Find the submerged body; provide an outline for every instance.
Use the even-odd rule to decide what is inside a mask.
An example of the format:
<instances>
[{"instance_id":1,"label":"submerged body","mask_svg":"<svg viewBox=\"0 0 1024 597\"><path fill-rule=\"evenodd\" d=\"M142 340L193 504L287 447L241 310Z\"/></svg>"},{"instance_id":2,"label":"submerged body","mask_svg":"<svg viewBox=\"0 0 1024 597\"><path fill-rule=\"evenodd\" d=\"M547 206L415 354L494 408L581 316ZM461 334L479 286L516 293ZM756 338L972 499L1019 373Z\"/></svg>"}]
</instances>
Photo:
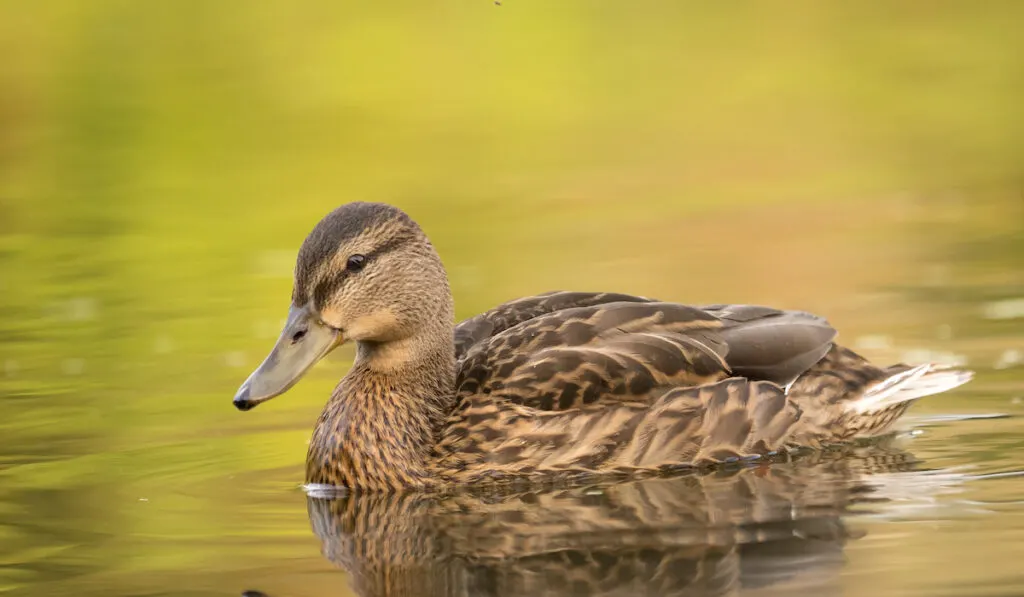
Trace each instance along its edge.
<instances>
[{"instance_id":1,"label":"submerged body","mask_svg":"<svg viewBox=\"0 0 1024 597\"><path fill-rule=\"evenodd\" d=\"M289 322L270 356L239 390L234 403L243 411L290 388L310 366L344 341L358 342L356 362L334 391L315 428L307 457L306 482L380 491L547 478L560 475L626 475L754 458L799 447L817 447L885 433L915 399L962 385L971 373L931 365L878 367L833 342L836 333L823 319L806 313L745 305L690 306L613 293L557 292L513 301L455 325L448 281L439 257L419 227L397 207L355 202L333 211L314 228L299 253Z\"/></svg>"}]
</instances>

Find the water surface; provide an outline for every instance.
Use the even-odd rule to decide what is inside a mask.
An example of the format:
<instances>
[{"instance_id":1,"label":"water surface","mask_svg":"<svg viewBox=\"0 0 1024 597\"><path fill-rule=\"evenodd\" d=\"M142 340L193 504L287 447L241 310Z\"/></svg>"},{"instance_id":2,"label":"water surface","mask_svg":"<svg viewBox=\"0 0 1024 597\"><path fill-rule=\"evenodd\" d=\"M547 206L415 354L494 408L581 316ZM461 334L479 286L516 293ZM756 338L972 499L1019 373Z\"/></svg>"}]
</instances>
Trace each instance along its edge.
<instances>
[{"instance_id":1,"label":"water surface","mask_svg":"<svg viewBox=\"0 0 1024 597\"><path fill-rule=\"evenodd\" d=\"M58 1L0 7L0 483L0 593L13 596L306 595L1019 595L1024 582L1024 194L1022 2L918 7L804 3L768 8L584 0L426 3L155 3ZM446 262L460 319L514 297L559 289L620 291L697 304L739 302L809 310L829 318L843 342L879 362L935 360L976 369L972 384L914 405L900 434L884 445L702 476L436 499L416 497L326 499L302 492L303 459L311 426L353 353L341 348L286 395L244 415L231 407L231 395L273 343L288 306L294 253L313 223L337 204L354 199L386 200L405 208L428 232Z\"/></svg>"},{"instance_id":2,"label":"water surface","mask_svg":"<svg viewBox=\"0 0 1024 597\"><path fill-rule=\"evenodd\" d=\"M329 499L302 492L302 461L310 428L329 390L352 356L344 349L288 394L251 413L237 413L229 402L235 388L274 340L278 312L252 308L246 325L226 297L202 298L203 309L153 313L123 278L141 256L128 255L111 271L93 253L77 258L89 273L47 276L35 302L4 302L4 409L0 492L1 588L12 595L231 595L253 590L269 595L524 595L741 594L1004 595L1024 587L1018 563L1024 555L1024 404L1024 373L1015 347L1021 346L1021 317L1014 310L1013 286L987 286L988 270L1001 271L1004 252L977 262L944 241L930 245L953 281L939 287L926 280L901 288L868 288L832 299L845 340L879 361L936 359L973 367L980 373L972 384L914 406L899 434L882 444L717 473L603 486L525 489L513 494L461 495L445 500L417 496ZM207 269L223 268L223 257L208 255L204 267L180 276L189 284L203 284ZM232 276L239 289L258 284L259 275L243 268ZM4 258L9 271L29 271L16 251ZM885 224L909 236L916 224L900 220ZM49 237L56 248L95 241ZM287 301L288 280L276 279L277 299ZM807 295L837 297L836 289L823 287Z\"/></svg>"}]
</instances>

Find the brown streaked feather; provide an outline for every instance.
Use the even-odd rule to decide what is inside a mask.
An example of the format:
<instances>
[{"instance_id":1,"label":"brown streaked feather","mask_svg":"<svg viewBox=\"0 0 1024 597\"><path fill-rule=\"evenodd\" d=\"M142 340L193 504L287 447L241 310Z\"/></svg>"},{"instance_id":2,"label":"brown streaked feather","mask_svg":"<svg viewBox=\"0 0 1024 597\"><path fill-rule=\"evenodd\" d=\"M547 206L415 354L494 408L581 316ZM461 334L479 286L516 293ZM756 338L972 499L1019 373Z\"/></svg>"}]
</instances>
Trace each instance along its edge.
<instances>
[{"instance_id":1,"label":"brown streaked feather","mask_svg":"<svg viewBox=\"0 0 1024 597\"><path fill-rule=\"evenodd\" d=\"M458 475L469 482L518 476L538 476L560 472L595 474L603 471L619 473L648 472L763 455L783 448L786 436L799 417L798 411L776 384L735 378L694 388L676 388L663 393L653 404L625 403L614 406L586 407L567 412L547 412L518 405L496 406L496 402L474 401L462 421L449 421L454 433L440 439L439 470L450 468L450 458L460 462ZM471 433L473 417L485 413L501 432L490 436Z\"/></svg>"},{"instance_id":2,"label":"brown streaked feather","mask_svg":"<svg viewBox=\"0 0 1024 597\"><path fill-rule=\"evenodd\" d=\"M498 401L506 401L544 410L565 410L610 399L650 403L650 396L666 387L699 385L726 377L728 371L722 358L705 345L685 335L646 333L624 335L580 346L557 346L530 353L512 353L507 360L487 359L479 363L468 362L463 371L466 377L459 386L458 395L485 394Z\"/></svg>"},{"instance_id":3,"label":"brown streaked feather","mask_svg":"<svg viewBox=\"0 0 1024 597\"><path fill-rule=\"evenodd\" d=\"M666 388L695 386L721 380L735 372L749 377L787 383L816 362L828 350L835 332L822 320L806 314L758 307L736 306L727 319L712 311L678 304L643 300L634 302L615 301L588 307L575 307L531 317L488 338L478 337L461 362L456 384L458 396L483 395L545 410L565 410L607 399L648 402ZM506 314L512 307L504 304L497 310Z\"/></svg>"},{"instance_id":4,"label":"brown streaked feather","mask_svg":"<svg viewBox=\"0 0 1024 597\"><path fill-rule=\"evenodd\" d=\"M734 374L786 384L805 371L827 351L836 332L819 318L805 313L744 305L708 309L640 299L633 302L616 300L587 307L573 307L529 317L508 315L520 301L500 306L496 311L523 321L488 338L478 337L461 362L456 384L459 398L479 394L533 408L564 411L607 400L649 402L667 388L696 386L719 381ZM538 312L538 301L523 299L529 313ZM573 306L581 301L578 297L568 303L567 292L552 295ZM588 300L605 300L607 296L588 296Z\"/></svg>"},{"instance_id":5,"label":"brown streaked feather","mask_svg":"<svg viewBox=\"0 0 1024 597\"><path fill-rule=\"evenodd\" d=\"M790 399L799 406L805 415L799 428L791 439L792 444L814 447L848 441L856 437L871 437L886 432L906 411L912 403L905 402L868 416L853 416L846 412L846 406L849 401L858 398L870 387L908 369L906 364L898 364L885 368L878 367L851 350L837 345L833 347L825 357L796 381L790 390Z\"/></svg>"},{"instance_id":6,"label":"brown streaked feather","mask_svg":"<svg viewBox=\"0 0 1024 597\"><path fill-rule=\"evenodd\" d=\"M615 302L653 302L647 298L616 293L600 292L586 292L554 291L548 293L522 298L507 302L461 322L455 326L454 337L457 359L461 360L472 347L479 342L498 334L509 328L542 315L577 307L585 307Z\"/></svg>"}]
</instances>

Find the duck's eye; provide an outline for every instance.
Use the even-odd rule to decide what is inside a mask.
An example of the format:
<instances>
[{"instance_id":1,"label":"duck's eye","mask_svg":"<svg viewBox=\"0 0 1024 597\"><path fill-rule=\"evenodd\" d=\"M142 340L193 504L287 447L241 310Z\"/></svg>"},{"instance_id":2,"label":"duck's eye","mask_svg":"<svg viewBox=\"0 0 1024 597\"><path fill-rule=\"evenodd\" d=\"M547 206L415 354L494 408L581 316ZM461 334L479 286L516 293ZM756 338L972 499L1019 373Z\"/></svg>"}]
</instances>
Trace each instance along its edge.
<instances>
[{"instance_id":1,"label":"duck's eye","mask_svg":"<svg viewBox=\"0 0 1024 597\"><path fill-rule=\"evenodd\" d=\"M366 260L365 256L358 254L350 256L347 260L346 265L346 269L351 272L357 272L363 269L365 265Z\"/></svg>"}]
</instances>

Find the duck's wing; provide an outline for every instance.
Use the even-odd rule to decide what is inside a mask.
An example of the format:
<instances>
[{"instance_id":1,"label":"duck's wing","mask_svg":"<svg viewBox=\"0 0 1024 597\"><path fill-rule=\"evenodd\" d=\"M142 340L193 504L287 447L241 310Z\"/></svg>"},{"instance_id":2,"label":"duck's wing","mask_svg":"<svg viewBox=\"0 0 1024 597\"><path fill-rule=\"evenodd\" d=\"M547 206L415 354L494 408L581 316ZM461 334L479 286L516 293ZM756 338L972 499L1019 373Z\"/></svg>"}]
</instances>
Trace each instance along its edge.
<instances>
[{"instance_id":1,"label":"duck's wing","mask_svg":"<svg viewBox=\"0 0 1024 597\"><path fill-rule=\"evenodd\" d=\"M544 410L569 410L591 405L634 403L649 405L667 389L693 387L737 376L787 385L827 353L836 332L822 319L805 313L742 305L699 307L652 301L635 297L636 301L614 301L554 310L539 314L475 342L459 362L457 389L461 408L469 408L465 401L480 398Z\"/></svg>"},{"instance_id":2,"label":"duck's wing","mask_svg":"<svg viewBox=\"0 0 1024 597\"><path fill-rule=\"evenodd\" d=\"M473 347L510 328L540 316L579 307L589 307L610 303L637 303L656 302L652 299L619 293L594 292L554 291L548 293L516 299L502 304L459 323L455 326L454 335L456 358L461 361Z\"/></svg>"},{"instance_id":3,"label":"duck's wing","mask_svg":"<svg viewBox=\"0 0 1024 597\"><path fill-rule=\"evenodd\" d=\"M755 380L767 380L786 387L823 359L832 348L837 333L825 319L803 311L783 310L753 305L712 305L700 309L719 320L723 327L721 334L728 347L727 361L733 375Z\"/></svg>"},{"instance_id":4,"label":"duck's wing","mask_svg":"<svg viewBox=\"0 0 1024 597\"><path fill-rule=\"evenodd\" d=\"M744 459L783 450L802 413L777 384L732 377L717 383L667 390L650 405L633 402L610 403L565 411L548 411L473 397L450 419L436 448L438 470L461 482L475 484L526 477L632 474Z\"/></svg>"}]
</instances>

